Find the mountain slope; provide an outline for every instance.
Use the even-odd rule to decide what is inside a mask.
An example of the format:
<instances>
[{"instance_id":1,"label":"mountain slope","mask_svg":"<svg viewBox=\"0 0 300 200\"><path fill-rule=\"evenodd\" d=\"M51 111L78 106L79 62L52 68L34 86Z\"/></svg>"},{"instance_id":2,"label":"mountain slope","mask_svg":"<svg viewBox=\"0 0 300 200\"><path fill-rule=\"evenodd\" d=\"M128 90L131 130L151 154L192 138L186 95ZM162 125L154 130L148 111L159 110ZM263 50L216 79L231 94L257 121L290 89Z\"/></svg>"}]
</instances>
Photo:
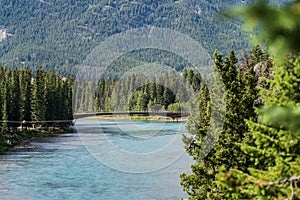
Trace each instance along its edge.
<instances>
[{"instance_id":1,"label":"mountain slope","mask_svg":"<svg viewBox=\"0 0 300 200\"><path fill-rule=\"evenodd\" d=\"M12 67L22 64L30 66L31 68L40 67L48 69L53 68L59 69L60 73L70 73L70 69L74 66L81 63L93 48L110 36L130 29L148 26L152 26L172 29L188 35L198 41L211 55L216 48L223 52L233 49L240 50L248 47L247 36L241 32L239 23L235 21L220 21L214 16L225 6L230 6L238 3L240 6L240 1L227 0L221 2L214 0L207 1L201 0L183 0L179 1L169 0L144 0L140 1L128 0L31 0L25 1L21 0L0 0L0 29L5 30L10 36L0 42L0 63ZM153 60L152 54L142 58ZM183 67L176 67L180 69Z\"/></svg>"}]
</instances>

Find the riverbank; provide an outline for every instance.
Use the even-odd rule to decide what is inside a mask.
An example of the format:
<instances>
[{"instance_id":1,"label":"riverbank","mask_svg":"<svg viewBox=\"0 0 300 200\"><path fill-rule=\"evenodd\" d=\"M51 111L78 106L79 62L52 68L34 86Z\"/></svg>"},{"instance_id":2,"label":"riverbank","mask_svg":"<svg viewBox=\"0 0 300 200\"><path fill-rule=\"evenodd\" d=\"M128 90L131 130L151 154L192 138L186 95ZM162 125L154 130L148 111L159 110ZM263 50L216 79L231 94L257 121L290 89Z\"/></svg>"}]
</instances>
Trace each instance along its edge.
<instances>
[{"instance_id":1,"label":"riverbank","mask_svg":"<svg viewBox=\"0 0 300 200\"><path fill-rule=\"evenodd\" d=\"M9 151L13 151L16 149L25 147L27 143L36 138L39 138L55 136L58 134L67 133L71 131L72 131L69 127L59 128L54 127L50 129L34 129L22 130L18 130L14 132L5 133L1 133L0 144L0 154L2 154Z\"/></svg>"}]
</instances>

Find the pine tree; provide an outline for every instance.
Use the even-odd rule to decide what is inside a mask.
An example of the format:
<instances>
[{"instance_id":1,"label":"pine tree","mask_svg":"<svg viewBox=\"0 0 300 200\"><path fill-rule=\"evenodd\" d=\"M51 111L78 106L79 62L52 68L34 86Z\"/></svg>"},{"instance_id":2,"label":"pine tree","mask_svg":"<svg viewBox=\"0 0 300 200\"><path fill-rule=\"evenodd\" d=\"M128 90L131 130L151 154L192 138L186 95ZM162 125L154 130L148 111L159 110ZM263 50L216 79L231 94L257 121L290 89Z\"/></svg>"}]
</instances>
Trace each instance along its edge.
<instances>
[{"instance_id":1,"label":"pine tree","mask_svg":"<svg viewBox=\"0 0 300 200\"><path fill-rule=\"evenodd\" d=\"M55 112L57 104L57 92L55 87L56 79L56 75L53 69L51 71L46 73L45 76L45 101L47 102L46 105L46 120L54 120L56 119Z\"/></svg>"},{"instance_id":2,"label":"pine tree","mask_svg":"<svg viewBox=\"0 0 300 200\"><path fill-rule=\"evenodd\" d=\"M4 94L5 78L5 71L4 67L0 66L0 120L2 121L3 117L3 108ZM0 134L1 132L2 122L0 124Z\"/></svg>"},{"instance_id":3,"label":"pine tree","mask_svg":"<svg viewBox=\"0 0 300 200\"><path fill-rule=\"evenodd\" d=\"M15 69L12 74L10 85L11 91L10 95L11 100L9 103L9 108L10 106L9 113L9 120L14 121L16 122L21 121L21 111L20 102L21 98L20 85L20 79L19 74L20 76L20 71L16 69ZM16 123L14 123L10 125L14 127L18 127L20 124Z\"/></svg>"},{"instance_id":4,"label":"pine tree","mask_svg":"<svg viewBox=\"0 0 300 200\"><path fill-rule=\"evenodd\" d=\"M163 95L164 102L163 104L165 109L167 110L168 106L173 103L175 102L175 98L176 98L173 92L173 91L166 87L165 87Z\"/></svg>"},{"instance_id":5,"label":"pine tree","mask_svg":"<svg viewBox=\"0 0 300 200\"><path fill-rule=\"evenodd\" d=\"M249 156L254 163L246 170L235 168L229 171L226 170L218 175L220 186L226 188L228 198L245 198L249 199L254 197L260 199L300 199L300 193L299 185L300 175L300 137L290 132L282 121L279 125L271 124L270 115L263 115L263 110L256 110L262 118L257 122L253 120L247 122L254 142L248 145L245 141L241 144L243 152ZM264 95L263 97L264 109L272 112L271 118L275 117L273 111L274 106L280 106L284 108L288 108L292 110L299 106L300 98L300 60L299 58L294 62L279 67L275 67L274 72L273 80L270 80L272 90L268 91L262 89Z\"/></svg>"},{"instance_id":6,"label":"pine tree","mask_svg":"<svg viewBox=\"0 0 300 200\"><path fill-rule=\"evenodd\" d=\"M156 85L156 93L157 95L156 100L157 104L164 105L164 98L163 93L164 95L164 89L165 89L163 85L159 83L161 82L159 81Z\"/></svg>"},{"instance_id":7,"label":"pine tree","mask_svg":"<svg viewBox=\"0 0 300 200\"><path fill-rule=\"evenodd\" d=\"M181 175L181 183L183 186L185 191L190 195L190 199L220 199L224 198L223 190L215 182L215 178L218 172L219 167L224 166L227 170L234 166L237 166L242 168L247 165L247 158L245 154L243 154L240 148L241 147L235 143L241 142L248 130L248 128L244 120L254 115L254 111L253 106L256 96L249 96L245 89L248 85L243 80L238 69L237 60L233 51L231 51L229 55L223 59L221 55L216 51L214 55L215 59L215 68L219 73L224 83L226 96L227 100L226 105L226 114L224 124L218 140L212 150L204 158L200 157L200 148L207 148L202 146L203 145L203 137L208 136L209 116L208 111L207 94L208 93L206 87L203 87L200 92L199 109L194 120L189 120L190 130L195 130L196 134L187 151L193 158L196 162L196 164L192 165L192 174L188 175Z\"/></svg>"},{"instance_id":8,"label":"pine tree","mask_svg":"<svg viewBox=\"0 0 300 200\"><path fill-rule=\"evenodd\" d=\"M21 118L22 120L31 121L31 101L32 87L31 82L32 78L32 74L28 67L25 67L21 72L20 80L21 96L20 104L21 110Z\"/></svg>"},{"instance_id":9,"label":"pine tree","mask_svg":"<svg viewBox=\"0 0 300 200\"><path fill-rule=\"evenodd\" d=\"M10 120L10 108L11 96L10 85L11 73L10 69L7 69L5 72L3 88L3 104L2 119L3 121L2 132L6 132L9 131L9 125L8 121Z\"/></svg>"},{"instance_id":10,"label":"pine tree","mask_svg":"<svg viewBox=\"0 0 300 200\"><path fill-rule=\"evenodd\" d=\"M148 95L145 93L141 91L139 91L138 94L137 102L137 106L139 111L146 111L148 107L148 105L147 107L149 101L148 100Z\"/></svg>"},{"instance_id":11,"label":"pine tree","mask_svg":"<svg viewBox=\"0 0 300 200\"><path fill-rule=\"evenodd\" d=\"M184 79L187 79L188 72L187 68L184 68L182 75Z\"/></svg>"},{"instance_id":12,"label":"pine tree","mask_svg":"<svg viewBox=\"0 0 300 200\"><path fill-rule=\"evenodd\" d=\"M192 85L193 77L194 77L194 73L193 69L189 69L187 75L186 79L189 84Z\"/></svg>"},{"instance_id":13,"label":"pine tree","mask_svg":"<svg viewBox=\"0 0 300 200\"><path fill-rule=\"evenodd\" d=\"M271 199L300 199L299 181L300 179L300 153L299 149L300 143L299 130L300 126L299 122L300 82L300 66L299 53L300 1L295 1L279 9L271 6L264 1L260 1L249 8L241 9L238 13L244 17L255 26L259 26L262 31L261 39L268 42L270 48L275 57L276 66L272 68L274 73L268 81L270 87L260 87L260 94L264 108L256 111L259 116L258 120L250 120L247 122L253 142L243 141L240 145L244 153L249 156L253 164L246 169L233 168L229 170L224 168L218 175L218 185L224 189L227 198L242 199L240 198ZM288 52L289 54L289 60L283 59ZM263 16L259 10L263 10Z\"/></svg>"},{"instance_id":14,"label":"pine tree","mask_svg":"<svg viewBox=\"0 0 300 200\"><path fill-rule=\"evenodd\" d=\"M67 80L67 97L65 107L66 105L67 111L67 118L64 119L69 120L73 120L73 93L74 79L70 77Z\"/></svg>"},{"instance_id":15,"label":"pine tree","mask_svg":"<svg viewBox=\"0 0 300 200\"><path fill-rule=\"evenodd\" d=\"M192 80L192 86L194 91L197 92L200 90L201 82L201 76L199 72L197 72L194 76Z\"/></svg>"},{"instance_id":16,"label":"pine tree","mask_svg":"<svg viewBox=\"0 0 300 200\"><path fill-rule=\"evenodd\" d=\"M191 115L190 114L187 125L187 129L193 136L193 138L183 136L183 140L186 145L186 149L188 154L197 162L191 166L192 174L188 175L184 173L180 175L181 180L181 184L183 187L185 192L189 195L191 199L204 199L207 194L209 190L209 183L212 181L207 177L213 176L215 172L214 171L214 163L209 159L199 159L200 149L204 139L207 134L207 130L210 124L210 118L211 114L210 105L210 97L208 88L206 84L202 84L200 91L200 94L198 102L197 111L201 111ZM210 170L205 170L208 166Z\"/></svg>"},{"instance_id":17,"label":"pine tree","mask_svg":"<svg viewBox=\"0 0 300 200\"><path fill-rule=\"evenodd\" d=\"M46 95L46 90L45 85L46 79L45 72L42 70L37 69L36 73L35 71L35 76L33 82L32 102L31 104L32 106L32 119L35 121L45 121L46 119L46 110L47 106Z\"/></svg>"},{"instance_id":18,"label":"pine tree","mask_svg":"<svg viewBox=\"0 0 300 200\"><path fill-rule=\"evenodd\" d=\"M150 97L151 101L154 101L155 102L157 96L156 85L155 79L153 76L150 80L149 91L148 93Z\"/></svg>"}]
</instances>

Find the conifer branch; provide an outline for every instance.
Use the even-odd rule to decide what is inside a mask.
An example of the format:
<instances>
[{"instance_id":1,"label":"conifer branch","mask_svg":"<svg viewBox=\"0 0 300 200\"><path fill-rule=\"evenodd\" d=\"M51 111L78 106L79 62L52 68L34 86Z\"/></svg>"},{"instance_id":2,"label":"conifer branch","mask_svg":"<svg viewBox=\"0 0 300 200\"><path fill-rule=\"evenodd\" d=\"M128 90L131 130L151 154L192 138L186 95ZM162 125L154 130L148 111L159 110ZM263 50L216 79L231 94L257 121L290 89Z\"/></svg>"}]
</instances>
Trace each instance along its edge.
<instances>
[{"instance_id":1,"label":"conifer branch","mask_svg":"<svg viewBox=\"0 0 300 200\"><path fill-rule=\"evenodd\" d=\"M260 185L263 186L268 186L279 185L284 184L288 182L290 182L299 181L300 179L300 175L296 176L293 176L289 178L284 179L279 181L273 182L261 182Z\"/></svg>"}]
</instances>

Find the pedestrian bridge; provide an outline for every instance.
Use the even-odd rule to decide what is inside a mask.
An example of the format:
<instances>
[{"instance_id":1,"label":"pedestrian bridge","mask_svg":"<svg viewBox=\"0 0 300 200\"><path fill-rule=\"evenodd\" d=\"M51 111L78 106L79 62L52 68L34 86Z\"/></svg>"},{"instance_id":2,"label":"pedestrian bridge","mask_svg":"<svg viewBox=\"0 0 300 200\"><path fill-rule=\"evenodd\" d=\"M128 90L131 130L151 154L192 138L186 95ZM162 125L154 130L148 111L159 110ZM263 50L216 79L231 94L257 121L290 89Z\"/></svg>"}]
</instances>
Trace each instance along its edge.
<instances>
[{"instance_id":1,"label":"pedestrian bridge","mask_svg":"<svg viewBox=\"0 0 300 200\"><path fill-rule=\"evenodd\" d=\"M78 113L73 115L74 120L81 118L89 117L94 116L107 116L118 115L137 116L163 116L172 118L174 121L175 119L177 120L182 117L187 117L189 114L186 112L168 112L150 111L123 111L121 112L104 112L86 113Z\"/></svg>"}]
</instances>

